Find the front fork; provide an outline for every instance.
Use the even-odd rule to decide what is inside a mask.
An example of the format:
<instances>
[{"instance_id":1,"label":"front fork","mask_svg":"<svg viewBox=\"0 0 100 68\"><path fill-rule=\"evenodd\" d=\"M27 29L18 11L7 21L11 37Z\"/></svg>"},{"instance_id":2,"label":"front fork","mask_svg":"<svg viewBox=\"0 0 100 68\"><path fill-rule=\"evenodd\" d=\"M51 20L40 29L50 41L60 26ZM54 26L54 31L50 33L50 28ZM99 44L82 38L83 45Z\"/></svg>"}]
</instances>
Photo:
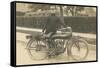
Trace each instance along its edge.
<instances>
[{"instance_id":1,"label":"front fork","mask_svg":"<svg viewBox=\"0 0 100 68\"><path fill-rule=\"evenodd\" d=\"M77 39L79 37L74 37L76 38L72 38L69 40L67 42L67 47L66 45L67 49L67 52L68 56L71 56L71 49L73 45L79 50L77 51L80 51L79 42ZM71 40L71 43L70 41Z\"/></svg>"}]
</instances>

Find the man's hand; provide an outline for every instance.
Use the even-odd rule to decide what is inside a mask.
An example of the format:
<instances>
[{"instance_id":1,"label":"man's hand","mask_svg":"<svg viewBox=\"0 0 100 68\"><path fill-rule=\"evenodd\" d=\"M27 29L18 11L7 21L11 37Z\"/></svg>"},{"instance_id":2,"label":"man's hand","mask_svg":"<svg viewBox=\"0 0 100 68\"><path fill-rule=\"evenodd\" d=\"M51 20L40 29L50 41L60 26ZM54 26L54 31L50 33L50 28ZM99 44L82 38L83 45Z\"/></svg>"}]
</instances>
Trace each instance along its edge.
<instances>
[{"instance_id":1,"label":"man's hand","mask_svg":"<svg viewBox=\"0 0 100 68\"><path fill-rule=\"evenodd\" d=\"M67 25L62 25L61 28L65 28L69 26Z\"/></svg>"}]
</instances>

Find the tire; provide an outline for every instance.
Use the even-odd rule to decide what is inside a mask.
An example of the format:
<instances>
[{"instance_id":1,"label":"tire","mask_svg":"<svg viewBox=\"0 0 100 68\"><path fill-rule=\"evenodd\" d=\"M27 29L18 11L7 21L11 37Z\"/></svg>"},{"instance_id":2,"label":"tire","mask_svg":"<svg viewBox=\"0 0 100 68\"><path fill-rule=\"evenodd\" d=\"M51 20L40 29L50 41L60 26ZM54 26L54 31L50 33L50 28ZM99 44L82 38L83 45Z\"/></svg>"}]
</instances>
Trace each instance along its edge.
<instances>
[{"instance_id":1,"label":"tire","mask_svg":"<svg viewBox=\"0 0 100 68\"><path fill-rule=\"evenodd\" d=\"M45 47L47 46L40 44L44 42L42 41L38 41L34 39L32 39L28 42L27 46L27 50L31 58L31 59L36 60L42 60L46 58L47 56L47 47Z\"/></svg>"},{"instance_id":2,"label":"tire","mask_svg":"<svg viewBox=\"0 0 100 68\"><path fill-rule=\"evenodd\" d=\"M81 39L76 40L74 43L73 42L70 48L71 57L75 60L80 61L84 60L87 56L89 51L88 48L88 44L85 40Z\"/></svg>"}]
</instances>

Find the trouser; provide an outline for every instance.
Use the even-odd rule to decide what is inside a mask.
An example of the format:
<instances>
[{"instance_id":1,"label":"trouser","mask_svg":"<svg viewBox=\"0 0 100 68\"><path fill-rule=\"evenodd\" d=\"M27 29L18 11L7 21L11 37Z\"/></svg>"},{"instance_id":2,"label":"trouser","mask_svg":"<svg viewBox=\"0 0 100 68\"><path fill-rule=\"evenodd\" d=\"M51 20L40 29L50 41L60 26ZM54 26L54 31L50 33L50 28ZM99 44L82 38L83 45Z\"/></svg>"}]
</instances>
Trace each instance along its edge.
<instances>
[{"instance_id":1,"label":"trouser","mask_svg":"<svg viewBox=\"0 0 100 68\"><path fill-rule=\"evenodd\" d=\"M50 32L46 31L45 34L49 35L49 38L53 38L52 37L56 32L57 31Z\"/></svg>"},{"instance_id":2,"label":"trouser","mask_svg":"<svg viewBox=\"0 0 100 68\"><path fill-rule=\"evenodd\" d=\"M52 37L56 32L57 31L51 32L46 31L45 34L49 35L48 36L48 44L49 48L54 48L56 46L54 40L53 41Z\"/></svg>"}]
</instances>

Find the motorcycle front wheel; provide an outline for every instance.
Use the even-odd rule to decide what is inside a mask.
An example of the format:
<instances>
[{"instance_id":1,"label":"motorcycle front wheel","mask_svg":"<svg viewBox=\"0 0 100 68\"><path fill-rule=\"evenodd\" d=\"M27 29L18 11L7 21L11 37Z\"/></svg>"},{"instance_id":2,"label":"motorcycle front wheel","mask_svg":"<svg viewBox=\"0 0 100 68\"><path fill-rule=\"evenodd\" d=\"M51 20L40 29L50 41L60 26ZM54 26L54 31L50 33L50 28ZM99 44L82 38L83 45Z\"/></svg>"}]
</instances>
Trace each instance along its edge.
<instances>
[{"instance_id":1,"label":"motorcycle front wheel","mask_svg":"<svg viewBox=\"0 0 100 68\"><path fill-rule=\"evenodd\" d=\"M74 60L81 61L85 59L86 59L87 56L89 51L88 48L88 44L85 40L81 39L79 39L73 43L70 49L71 56Z\"/></svg>"}]
</instances>

